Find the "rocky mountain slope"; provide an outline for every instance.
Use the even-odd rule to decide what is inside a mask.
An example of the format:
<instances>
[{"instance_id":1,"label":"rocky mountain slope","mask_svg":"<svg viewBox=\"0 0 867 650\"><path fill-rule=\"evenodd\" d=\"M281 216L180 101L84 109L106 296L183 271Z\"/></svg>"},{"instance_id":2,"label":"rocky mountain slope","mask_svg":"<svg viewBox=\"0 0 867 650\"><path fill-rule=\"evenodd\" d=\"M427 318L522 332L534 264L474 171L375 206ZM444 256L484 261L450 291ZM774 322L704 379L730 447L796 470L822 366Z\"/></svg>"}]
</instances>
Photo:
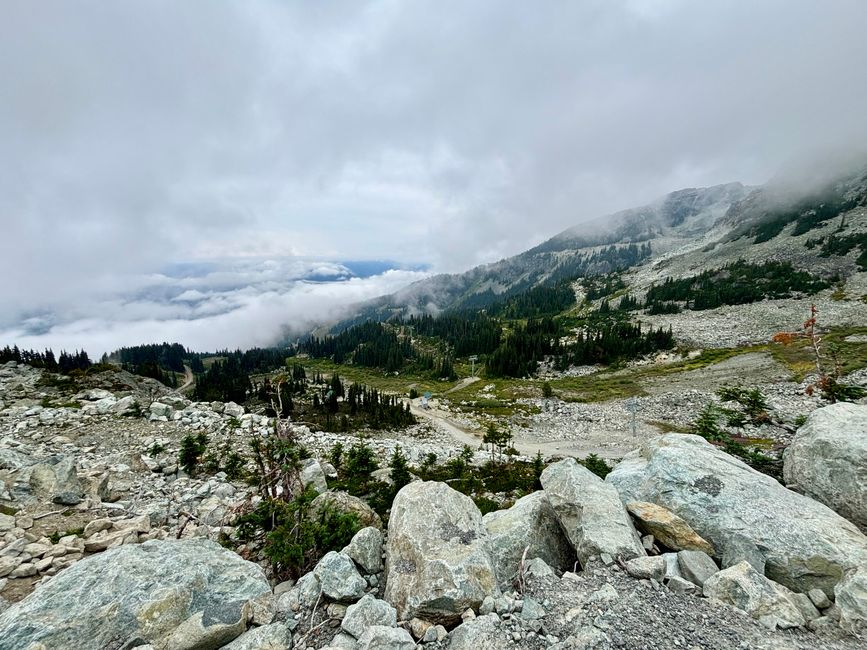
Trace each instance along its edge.
<instances>
[{"instance_id":1,"label":"rocky mountain slope","mask_svg":"<svg viewBox=\"0 0 867 650\"><path fill-rule=\"evenodd\" d=\"M845 279L864 269L855 264L855 255L824 256L819 247L807 248L810 241L833 234L838 235L867 233L867 165L862 161L820 182L798 183L794 176L782 176L761 187L746 187L739 183L676 191L651 204L617 213L570 228L524 253L459 274L439 275L413 284L396 293L361 306L356 316L338 326L370 318L384 320L395 314L488 306L495 300L532 287L562 279L603 274L619 269L630 269L628 284L640 291L667 277L682 277L703 269L720 267L742 258L750 262L789 261L797 268L808 269L829 276L841 274ZM863 291L864 280L858 280L852 291Z\"/></svg>"}]
</instances>

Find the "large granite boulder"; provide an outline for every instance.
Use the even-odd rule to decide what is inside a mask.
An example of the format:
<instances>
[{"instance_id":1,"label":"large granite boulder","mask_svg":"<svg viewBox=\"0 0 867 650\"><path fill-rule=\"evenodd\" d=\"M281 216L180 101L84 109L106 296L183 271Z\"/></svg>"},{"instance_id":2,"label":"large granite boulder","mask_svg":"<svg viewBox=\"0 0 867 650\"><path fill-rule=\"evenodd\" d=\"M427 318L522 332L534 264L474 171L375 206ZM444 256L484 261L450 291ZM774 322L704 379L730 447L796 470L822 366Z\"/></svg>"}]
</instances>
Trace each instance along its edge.
<instances>
[{"instance_id":1,"label":"large granite boulder","mask_svg":"<svg viewBox=\"0 0 867 650\"><path fill-rule=\"evenodd\" d=\"M844 403L837 403L813 411L803 426L799 429L784 456L784 478L788 486L825 504L863 529L867 531L867 406Z\"/></svg>"},{"instance_id":2,"label":"large granite boulder","mask_svg":"<svg viewBox=\"0 0 867 650\"><path fill-rule=\"evenodd\" d=\"M401 620L408 620L415 617L446 625L460 621L461 613L470 608L478 608L486 596L499 596L495 571L489 552L489 542L480 512L471 499L443 483L433 482L414 482L401 489L394 500L389 521L386 555L386 581L384 599L395 607Z\"/></svg>"},{"instance_id":3,"label":"large granite boulder","mask_svg":"<svg viewBox=\"0 0 867 650\"><path fill-rule=\"evenodd\" d=\"M714 598L743 610L772 629L779 627L784 629L806 625L806 621L796 606L787 596L785 589L780 587L760 574L748 563L744 561L711 576L704 584L703 590L705 597Z\"/></svg>"},{"instance_id":4,"label":"large granite boulder","mask_svg":"<svg viewBox=\"0 0 867 650\"><path fill-rule=\"evenodd\" d=\"M548 565L563 571L574 569L575 554L560 525L555 513L543 491L538 491L521 498L510 509L495 511L482 517L491 542L491 555L500 587L504 589L509 587L517 573L525 550L527 559L540 558Z\"/></svg>"},{"instance_id":5,"label":"large granite boulder","mask_svg":"<svg viewBox=\"0 0 867 650\"><path fill-rule=\"evenodd\" d=\"M0 639L3 650L26 650L37 644L47 648L76 648L80 650L99 650L150 644L160 650L171 648L217 648L230 642L245 631L251 610L250 601L270 591L270 586L261 568L211 541L196 539L180 541L149 541L139 545L127 545L81 560L60 573L25 599L0 614Z\"/></svg>"},{"instance_id":6,"label":"large granite boulder","mask_svg":"<svg viewBox=\"0 0 867 650\"><path fill-rule=\"evenodd\" d=\"M606 482L616 487L624 502L645 501L663 506L687 522L696 532L713 545L716 558L725 558L724 567L746 559L755 567L764 561L764 574L772 580L803 594L816 587L830 596L846 570L862 565L867 557L867 539L855 526L821 503L785 488L772 478L755 470L698 436L679 434L669 434L648 440L640 449L627 455L607 477Z\"/></svg>"},{"instance_id":7,"label":"large granite boulder","mask_svg":"<svg viewBox=\"0 0 867 650\"><path fill-rule=\"evenodd\" d=\"M52 502L64 505L75 505L81 502L84 496L84 490L77 474L75 457L67 456L53 467L55 482L53 487Z\"/></svg>"},{"instance_id":8,"label":"large granite boulder","mask_svg":"<svg viewBox=\"0 0 867 650\"><path fill-rule=\"evenodd\" d=\"M546 496L552 507L564 532L575 550L579 561L584 565L592 558L605 554L625 560L646 555L617 490L571 458L549 465L543 472L540 479Z\"/></svg>"},{"instance_id":9,"label":"large granite boulder","mask_svg":"<svg viewBox=\"0 0 867 650\"><path fill-rule=\"evenodd\" d=\"M65 505L76 505L84 499L84 490L76 469L76 459L72 456L64 456L53 462L38 463L27 469L23 477L27 479L31 494L43 498L48 498L54 503Z\"/></svg>"},{"instance_id":10,"label":"large granite boulder","mask_svg":"<svg viewBox=\"0 0 867 650\"><path fill-rule=\"evenodd\" d=\"M170 405L159 402L152 402L149 407L150 412L152 417L171 417L173 409Z\"/></svg>"}]
</instances>

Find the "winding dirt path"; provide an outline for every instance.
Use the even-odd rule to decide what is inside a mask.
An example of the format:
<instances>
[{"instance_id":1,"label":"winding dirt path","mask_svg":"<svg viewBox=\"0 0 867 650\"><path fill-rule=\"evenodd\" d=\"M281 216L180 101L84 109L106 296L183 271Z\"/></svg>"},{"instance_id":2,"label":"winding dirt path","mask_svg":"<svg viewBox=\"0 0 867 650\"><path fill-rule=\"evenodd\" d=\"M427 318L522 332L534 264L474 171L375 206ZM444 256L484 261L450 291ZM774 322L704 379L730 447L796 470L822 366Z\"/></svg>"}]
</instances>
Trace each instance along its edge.
<instances>
[{"instance_id":1,"label":"winding dirt path","mask_svg":"<svg viewBox=\"0 0 867 650\"><path fill-rule=\"evenodd\" d=\"M187 390L191 388L195 385L195 377L189 365L184 364L184 369L185 381L183 385L178 388L178 392L182 392Z\"/></svg>"}]
</instances>

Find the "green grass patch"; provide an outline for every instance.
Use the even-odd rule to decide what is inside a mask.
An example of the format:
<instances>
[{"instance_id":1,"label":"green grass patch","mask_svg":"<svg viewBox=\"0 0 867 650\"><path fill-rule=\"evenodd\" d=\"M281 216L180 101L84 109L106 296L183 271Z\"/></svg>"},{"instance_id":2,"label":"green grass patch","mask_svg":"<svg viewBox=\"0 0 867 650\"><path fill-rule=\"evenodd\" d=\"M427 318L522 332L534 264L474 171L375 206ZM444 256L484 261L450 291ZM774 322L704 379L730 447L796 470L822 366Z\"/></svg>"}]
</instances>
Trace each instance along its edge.
<instances>
[{"instance_id":1,"label":"green grass patch","mask_svg":"<svg viewBox=\"0 0 867 650\"><path fill-rule=\"evenodd\" d=\"M529 380L506 378L499 378L493 379L481 378L480 380L458 390L450 392L446 397L455 405L462 401L497 400L503 402L511 401L520 397L529 397L532 393L528 388L537 382ZM493 387L488 390L483 390L489 386Z\"/></svg>"},{"instance_id":2,"label":"green grass patch","mask_svg":"<svg viewBox=\"0 0 867 650\"><path fill-rule=\"evenodd\" d=\"M541 408L537 406L513 401L506 401L494 399L481 399L468 402L465 404L458 403L454 405L462 410L460 411L486 415L493 417L510 417L516 415L522 415L527 416L541 412Z\"/></svg>"},{"instance_id":3,"label":"green grass patch","mask_svg":"<svg viewBox=\"0 0 867 650\"><path fill-rule=\"evenodd\" d=\"M713 365L742 354L756 351L756 346L742 348L708 349L693 358L662 365L636 367L615 371L605 370L581 377L573 377L557 379L550 382L552 387L564 401L577 402L599 402L648 395L642 386L649 380L673 374L695 370Z\"/></svg>"},{"instance_id":4,"label":"green grass patch","mask_svg":"<svg viewBox=\"0 0 867 650\"><path fill-rule=\"evenodd\" d=\"M317 372L329 376L336 372L344 382L363 384L389 393L407 395L411 387L415 387L419 394L423 394L428 391L436 395L441 394L454 386L456 382L434 380L428 377L422 377L407 373L388 373L380 369L349 365L336 364L330 360L322 359L305 358L292 360L304 366L308 378L312 378L313 374Z\"/></svg>"},{"instance_id":5,"label":"green grass patch","mask_svg":"<svg viewBox=\"0 0 867 650\"><path fill-rule=\"evenodd\" d=\"M621 371L614 373L604 371L581 377L557 379L550 382L552 387L564 401L585 403L592 402L603 402L618 399L647 395L646 391L638 384L632 376L620 374Z\"/></svg>"},{"instance_id":6,"label":"green grass patch","mask_svg":"<svg viewBox=\"0 0 867 650\"><path fill-rule=\"evenodd\" d=\"M830 297L834 301L841 301L848 300L845 290L844 286L842 284L838 284L834 289Z\"/></svg>"},{"instance_id":7,"label":"green grass patch","mask_svg":"<svg viewBox=\"0 0 867 650\"><path fill-rule=\"evenodd\" d=\"M751 346L749 347L706 349L693 358L687 358L681 361L658 366L644 367L638 369L643 377L659 377L677 373L700 369L711 366L743 354L759 351L762 346Z\"/></svg>"},{"instance_id":8,"label":"green grass patch","mask_svg":"<svg viewBox=\"0 0 867 650\"><path fill-rule=\"evenodd\" d=\"M541 383L537 381L511 378L499 378L495 379L483 379L443 396L455 407L465 413L499 419L517 416L529 416L541 412L541 407L516 401L517 399L541 396Z\"/></svg>"}]
</instances>

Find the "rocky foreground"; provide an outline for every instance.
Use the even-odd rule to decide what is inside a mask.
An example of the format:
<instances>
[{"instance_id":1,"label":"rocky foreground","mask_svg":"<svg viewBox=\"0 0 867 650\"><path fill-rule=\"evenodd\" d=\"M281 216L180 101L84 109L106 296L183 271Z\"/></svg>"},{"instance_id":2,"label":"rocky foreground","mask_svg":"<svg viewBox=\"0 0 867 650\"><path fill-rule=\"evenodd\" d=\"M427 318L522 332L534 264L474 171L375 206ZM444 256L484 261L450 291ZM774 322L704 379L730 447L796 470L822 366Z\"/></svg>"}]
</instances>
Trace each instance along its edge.
<instances>
[{"instance_id":1,"label":"rocky foreground","mask_svg":"<svg viewBox=\"0 0 867 650\"><path fill-rule=\"evenodd\" d=\"M119 648L273 650L296 648L478 650L501 648L864 648L867 630L867 406L842 404L817 409L798 431L784 460L787 488L696 436L673 434L652 438L624 459L604 481L570 458L550 464L540 478L543 489L521 498L510 508L482 515L472 500L443 483L415 481L397 493L387 525L361 500L327 488L333 469L323 460L308 460L301 475L323 500L358 513L365 524L344 550L329 553L296 582L275 582L266 569L215 542L232 531L233 514L244 503L259 498L252 487L221 474L192 479L177 468L178 441L183 432L207 431L217 445L241 445L254 436L269 436L271 422L232 404L200 404L121 373L72 395L75 406L64 405L37 370L7 364L0 373L0 595L8 601L0 617L0 650ZM324 453L330 441L299 427L311 449ZM417 458L432 443L422 443L409 454ZM373 443L384 454L390 442Z\"/></svg>"}]
</instances>

